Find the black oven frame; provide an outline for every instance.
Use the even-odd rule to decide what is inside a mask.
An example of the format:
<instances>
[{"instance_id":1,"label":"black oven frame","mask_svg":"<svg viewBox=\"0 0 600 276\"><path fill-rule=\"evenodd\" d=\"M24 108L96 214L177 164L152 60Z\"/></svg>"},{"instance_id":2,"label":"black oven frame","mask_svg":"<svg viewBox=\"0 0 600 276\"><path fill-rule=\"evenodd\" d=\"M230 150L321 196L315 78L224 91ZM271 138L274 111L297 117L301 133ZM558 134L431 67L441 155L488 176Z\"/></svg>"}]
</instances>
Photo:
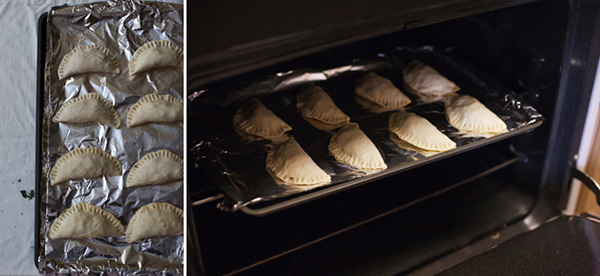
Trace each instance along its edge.
<instances>
[{"instance_id":1,"label":"black oven frame","mask_svg":"<svg viewBox=\"0 0 600 276\"><path fill-rule=\"evenodd\" d=\"M451 267L522 233L536 228L547 220L560 214L565 205L573 171L571 165L577 154L600 55L600 5L595 1L574 1L566 1L569 8L563 47L563 53L554 116L544 124L550 125L548 142L545 157L541 165L541 180L537 191L535 204L522 219L498 230L499 239L478 239L457 248L453 253L442 256L425 265L421 265L408 272L419 274L434 274ZM427 7L413 7L397 14L409 15L410 22L402 22L392 16L375 17L369 24L341 24L337 27L323 32L314 32L306 36L300 35L291 39L279 39L254 47L247 47L240 50L211 56L195 52L188 47L188 89L189 94L200 87L279 63L354 42L404 30L420 27L452 19L536 1L462 1L457 3L442 5L440 1L434 1ZM197 231L189 227L188 270L204 274L201 255L202 249L198 242ZM335 36L330 40L323 38L339 29L347 29L343 37ZM188 220L194 228L201 227L193 224L194 212L188 204ZM300 36L305 42L295 46L289 46L297 42ZM188 15L193 14L194 6L188 5ZM325 9L335 7L340 3L335 3ZM270 260L262 260L257 263L262 263ZM188 37L194 36L188 32Z\"/></svg>"}]
</instances>

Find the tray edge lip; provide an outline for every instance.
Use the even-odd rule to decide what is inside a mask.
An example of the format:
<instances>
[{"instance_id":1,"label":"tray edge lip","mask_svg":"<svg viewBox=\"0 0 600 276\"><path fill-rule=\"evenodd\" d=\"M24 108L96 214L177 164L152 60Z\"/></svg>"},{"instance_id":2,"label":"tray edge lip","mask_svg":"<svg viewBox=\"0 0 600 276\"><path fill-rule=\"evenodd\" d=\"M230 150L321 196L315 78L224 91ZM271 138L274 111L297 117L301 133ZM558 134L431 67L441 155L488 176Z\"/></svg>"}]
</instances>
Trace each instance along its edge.
<instances>
[{"instance_id":1,"label":"tray edge lip","mask_svg":"<svg viewBox=\"0 0 600 276\"><path fill-rule=\"evenodd\" d=\"M41 188L41 170L42 140L41 142L42 135L43 113L42 111L44 95L44 78L46 49L46 30L47 26L48 12L44 12L38 19L38 43L37 47L38 51L37 58L37 79L36 88L37 92L36 109L36 158L35 179L36 183L35 188L35 247L34 261L39 273L40 257L40 226L40 209L41 198L40 194Z\"/></svg>"},{"instance_id":2,"label":"tray edge lip","mask_svg":"<svg viewBox=\"0 0 600 276\"><path fill-rule=\"evenodd\" d=\"M293 207L324 197L349 189L363 185L373 181L393 175L452 156L503 140L526 133L542 125L544 121L543 119L529 125L521 127L513 131L488 138L477 141L446 152L441 153L429 158L424 159L417 161L410 166L402 166L389 171L385 171L329 186L321 190L311 192L296 198L259 209L255 209L249 208L249 205L241 206L237 209L248 215L260 217L271 214Z\"/></svg>"}]
</instances>

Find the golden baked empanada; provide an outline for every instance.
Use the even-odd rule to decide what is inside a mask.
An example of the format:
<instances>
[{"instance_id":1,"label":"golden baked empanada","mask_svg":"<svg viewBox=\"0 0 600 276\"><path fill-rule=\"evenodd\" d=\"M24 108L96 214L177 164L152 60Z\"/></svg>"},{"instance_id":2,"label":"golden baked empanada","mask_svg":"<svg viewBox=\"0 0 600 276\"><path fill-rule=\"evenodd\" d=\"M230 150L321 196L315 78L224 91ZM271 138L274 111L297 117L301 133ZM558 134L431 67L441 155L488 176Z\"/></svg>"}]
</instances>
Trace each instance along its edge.
<instances>
[{"instance_id":1,"label":"golden baked empanada","mask_svg":"<svg viewBox=\"0 0 600 276\"><path fill-rule=\"evenodd\" d=\"M266 159L266 169L276 178L287 184L298 185L312 185L325 184L331 182L331 177L321 169L291 136L287 141L279 144L273 144L268 151Z\"/></svg>"},{"instance_id":2,"label":"golden baked empanada","mask_svg":"<svg viewBox=\"0 0 600 276\"><path fill-rule=\"evenodd\" d=\"M117 237L123 235L124 231L124 227L114 215L99 207L85 202L81 202L68 209L55 220L50 227L49 232L49 238L54 240L61 239L74 239L89 238L112 237Z\"/></svg>"},{"instance_id":3,"label":"golden baked empanada","mask_svg":"<svg viewBox=\"0 0 600 276\"><path fill-rule=\"evenodd\" d=\"M384 107L397 108L401 108L411 103L411 100L397 88L394 86L392 82L385 78L380 76L373 72L370 72L358 80L355 87L355 92L360 96L378 104Z\"/></svg>"},{"instance_id":4,"label":"golden baked empanada","mask_svg":"<svg viewBox=\"0 0 600 276\"><path fill-rule=\"evenodd\" d=\"M311 119L317 120L323 123L330 124L337 124L350 121L350 118L340 110L326 92L319 86L306 86L297 96L297 101L296 106L302 116Z\"/></svg>"},{"instance_id":5,"label":"golden baked empanada","mask_svg":"<svg viewBox=\"0 0 600 276\"><path fill-rule=\"evenodd\" d=\"M150 123L161 124L166 124L183 122L183 101L180 100L170 95L162 95L150 94L141 98L137 103L132 106L127 115L127 127L130 128Z\"/></svg>"},{"instance_id":6,"label":"golden baked empanada","mask_svg":"<svg viewBox=\"0 0 600 276\"><path fill-rule=\"evenodd\" d=\"M126 243L132 243L139 240L163 236L179 236L183 235L183 210L169 203L150 203L136 211L127 228L126 235Z\"/></svg>"},{"instance_id":7,"label":"golden baked empanada","mask_svg":"<svg viewBox=\"0 0 600 276\"><path fill-rule=\"evenodd\" d=\"M481 103L477 99L467 95L457 95L446 100L445 107L446 115L449 123L456 128L461 131L489 134L494 134L507 132L507 126L497 115L492 112Z\"/></svg>"},{"instance_id":8,"label":"golden baked empanada","mask_svg":"<svg viewBox=\"0 0 600 276\"><path fill-rule=\"evenodd\" d=\"M109 73L120 74L120 66L118 61L114 54L104 47L99 45L90 45L88 46L77 46L70 52L64 56L59 66L58 71L59 79L61 80L73 75L91 73Z\"/></svg>"},{"instance_id":9,"label":"golden baked empanada","mask_svg":"<svg viewBox=\"0 0 600 276\"><path fill-rule=\"evenodd\" d=\"M161 150L147 154L132 167L127 178L125 187L166 184L183 179L183 159L174 153L167 150Z\"/></svg>"},{"instance_id":10,"label":"golden baked empanada","mask_svg":"<svg viewBox=\"0 0 600 276\"><path fill-rule=\"evenodd\" d=\"M78 148L67 153L61 156L51 171L50 176L51 186L72 180L92 179L106 175L122 175L122 165L117 159L106 152L97 148Z\"/></svg>"},{"instance_id":11,"label":"golden baked empanada","mask_svg":"<svg viewBox=\"0 0 600 276\"><path fill-rule=\"evenodd\" d=\"M434 95L439 96L455 92L461 89L457 85L440 74L436 70L420 61L414 60L407 65L403 70L403 77L404 83L410 87L413 91L408 91L420 94Z\"/></svg>"},{"instance_id":12,"label":"golden baked empanada","mask_svg":"<svg viewBox=\"0 0 600 276\"><path fill-rule=\"evenodd\" d=\"M261 137L267 139L277 138L282 136L286 132L292 129L292 128L266 107L257 99L254 98L240 107L233 118L233 123L235 127L249 134Z\"/></svg>"},{"instance_id":13,"label":"golden baked empanada","mask_svg":"<svg viewBox=\"0 0 600 276\"><path fill-rule=\"evenodd\" d=\"M53 118L52 121L56 123L62 123L84 125L89 125L97 123L110 126L118 129L121 125L120 116L109 101L97 93L88 93L90 94L83 95L66 102L59 110Z\"/></svg>"},{"instance_id":14,"label":"golden baked empanada","mask_svg":"<svg viewBox=\"0 0 600 276\"><path fill-rule=\"evenodd\" d=\"M151 41L146 43L141 47L135 51L129 63L129 71L130 79L135 78L139 74L143 72L159 68L168 67L183 67L183 50L170 41L162 40L160 41Z\"/></svg>"},{"instance_id":15,"label":"golden baked empanada","mask_svg":"<svg viewBox=\"0 0 600 276\"><path fill-rule=\"evenodd\" d=\"M332 136L328 147L331 154L339 161L357 168L360 170L367 172L381 170L385 170L387 167L378 149L368 137L360 130L358 125L354 123L345 126Z\"/></svg>"},{"instance_id":16,"label":"golden baked empanada","mask_svg":"<svg viewBox=\"0 0 600 276\"><path fill-rule=\"evenodd\" d=\"M456 143L451 140L440 131L426 119L419 116L413 113L409 113L401 111L391 115L388 122L389 131L397 135L401 139L419 148L432 151L445 151L456 148Z\"/></svg>"}]
</instances>

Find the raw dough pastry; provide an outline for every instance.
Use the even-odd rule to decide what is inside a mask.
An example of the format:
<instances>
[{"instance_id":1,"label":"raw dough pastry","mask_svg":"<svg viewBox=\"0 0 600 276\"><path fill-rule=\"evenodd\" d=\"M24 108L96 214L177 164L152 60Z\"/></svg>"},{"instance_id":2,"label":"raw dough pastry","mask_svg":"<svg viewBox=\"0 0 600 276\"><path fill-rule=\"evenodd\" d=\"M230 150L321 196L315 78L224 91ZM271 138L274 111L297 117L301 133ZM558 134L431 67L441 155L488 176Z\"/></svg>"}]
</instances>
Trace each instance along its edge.
<instances>
[{"instance_id":1,"label":"raw dough pastry","mask_svg":"<svg viewBox=\"0 0 600 276\"><path fill-rule=\"evenodd\" d=\"M161 150L147 154L132 167L127 178L126 187L150 185L156 185L165 184L183 179L183 160L177 155L167 150Z\"/></svg>"},{"instance_id":2,"label":"raw dough pastry","mask_svg":"<svg viewBox=\"0 0 600 276\"><path fill-rule=\"evenodd\" d=\"M390 133L390 140L400 147L401 148L411 151L415 151L423 155L423 156L427 157L443 152L441 151L433 151L420 148L417 147L401 139L395 134L391 132Z\"/></svg>"},{"instance_id":3,"label":"raw dough pastry","mask_svg":"<svg viewBox=\"0 0 600 276\"><path fill-rule=\"evenodd\" d=\"M81 202L68 209L55 220L50 227L49 232L49 237L54 240L61 239L74 239L89 238L112 237L117 237L123 235L124 231L124 227L114 215L107 211L97 206L85 202Z\"/></svg>"},{"instance_id":4,"label":"raw dough pastry","mask_svg":"<svg viewBox=\"0 0 600 276\"><path fill-rule=\"evenodd\" d=\"M371 72L362 77L358 80L354 91L360 96L363 97L384 107L401 108L411 103L411 100L398 89L394 86L392 82L385 78L380 76L373 72Z\"/></svg>"},{"instance_id":5,"label":"raw dough pastry","mask_svg":"<svg viewBox=\"0 0 600 276\"><path fill-rule=\"evenodd\" d=\"M354 123L353 124L349 124L342 128L335 134L332 137L329 144L329 152L339 161L357 168L362 171L368 172L372 171L385 170L387 167L378 149L368 137L360 130L358 125Z\"/></svg>"},{"instance_id":6,"label":"raw dough pastry","mask_svg":"<svg viewBox=\"0 0 600 276\"><path fill-rule=\"evenodd\" d=\"M109 101L97 93L88 93L90 94L83 95L66 102L59 110L53 118L53 122L58 123L78 124L83 125L89 125L97 123L110 126L119 129L121 125L120 116Z\"/></svg>"},{"instance_id":7,"label":"raw dough pastry","mask_svg":"<svg viewBox=\"0 0 600 276\"><path fill-rule=\"evenodd\" d=\"M310 86L304 88L297 96L297 101L296 106L302 115L304 117L322 122L328 124L337 124L350 121L350 118L340 110L326 92L319 86Z\"/></svg>"},{"instance_id":8,"label":"raw dough pastry","mask_svg":"<svg viewBox=\"0 0 600 276\"><path fill-rule=\"evenodd\" d=\"M437 128L426 119L419 116L413 113L407 113L401 111L390 115L388 127L390 132L396 134L401 139L419 148L432 151L445 151L456 148L456 143L451 140L437 129Z\"/></svg>"},{"instance_id":9,"label":"raw dough pastry","mask_svg":"<svg viewBox=\"0 0 600 276\"><path fill-rule=\"evenodd\" d=\"M137 103L132 106L127 115L127 127L130 128L150 123L165 124L183 122L183 101L169 95L162 95L150 94L141 98Z\"/></svg>"},{"instance_id":10,"label":"raw dough pastry","mask_svg":"<svg viewBox=\"0 0 600 276\"><path fill-rule=\"evenodd\" d=\"M61 156L51 171L50 176L51 186L72 180L91 179L106 175L122 175L122 165L117 159L106 152L97 148L78 148L67 153Z\"/></svg>"},{"instance_id":11,"label":"raw dough pastry","mask_svg":"<svg viewBox=\"0 0 600 276\"><path fill-rule=\"evenodd\" d=\"M356 94L354 96L355 101L361 105L365 109L366 109L371 112L379 114L380 113L388 112L393 111L397 111L403 108L401 108L385 107L378 104Z\"/></svg>"},{"instance_id":12,"label":"raw dough pastry","mask_svg":"<svg viewBox=\"0 0 600 276\"><path fill-rule=\"evenodd\" d=\"M436 70L420 61L414 60L407 65L403 70L403 81L415 92L419 94L424 94L440 96L458 91L460 87L437 72Z\"/></svg>"},{"instance_id":13,"label":"raw dough pastry","mask_svg":"<svg viewBox=\"0 0 600 276\"><path fill-rule=\"evenodd\" d=\"M131 243L143 239L164 236L179 236L183 235L183 210L169 203L151 203L140 208L135 214L129 223L126 233L126 242Z\"/></svg>"},{"instance_id":14,"label":"raw dough pastry","mask_svg":"<svg viewBox=\"0 0 600 276\"><path fill-rule=\"evenodd\" d=\"M137 74L154 69L166 67L183 67L183 50L170 41L162 40L160 41L151 41L146 43L134 53L129 64L129 69L130 79L135 78Z\"/></svg>"},{"instance_id":15,"label":"raw dough pastry","mask_svg":"<svg viewBox=\"0 0 600 276\"><path fill-rule=\"evenodd\" d=\"M321 169L291 136L288 140L280 144L274 144L267 154L266 161L266 167L271 175L287 184L298 185L312 185L325 184L331 182L331 177Z\"/></svg>"},{"instance_id":16,"label":"raw dough pastry","mask_svg":"<svg viewBox=\"0 0 600 276\"><path fill-rule=\"evenodd\" d=\"M109 73L120 74L120 66L118 61L114 54L104 47L99 45L91 45L87 46L77 46L70 52L64 56L59 66L58 71L59 79L61 80L68 77L79 74L92 73Z\"/></svg>"},{"instance_id":17,"label":"raw dough pastry","mask_svg":"<svg viewBox=\"0 0 600 276\"><path fill-rule=\"evenodd\" d=\"M234 126L243 131L249 134L261 137L267 139L271 139L281 137L286 132L293 128L287 124L261 103L258 99L255 98L250 101L239 108L233 119Z\"/></svg>"},{"instance_id":18,"label":"raw dough pastry","mask_svg":"<svg viewBox=\"0 0 600 276\"><path fill-rule=\"evenodd\" d=\"M345 125L351 123L349 122L343 122L332 124L323 123L323 122L313 119L307 118L303 116L302 116L305 121L306 121L314 127L318 129L330 132L335 129L342 127Z\"/></svg>"},{"instance_id":19,"label":"raw dough pastry","mask_svg":"<svg viewBox=\"0 0 600 276\"><path fill-rule=\"evenodd\" d=\"M459 95L448 99L445 104L446 115L450 124L459 130L468 132L472 132L492 134L507 132L507 127L505 123L475 98L467 95Z\"/></svg>"}]
</instances>

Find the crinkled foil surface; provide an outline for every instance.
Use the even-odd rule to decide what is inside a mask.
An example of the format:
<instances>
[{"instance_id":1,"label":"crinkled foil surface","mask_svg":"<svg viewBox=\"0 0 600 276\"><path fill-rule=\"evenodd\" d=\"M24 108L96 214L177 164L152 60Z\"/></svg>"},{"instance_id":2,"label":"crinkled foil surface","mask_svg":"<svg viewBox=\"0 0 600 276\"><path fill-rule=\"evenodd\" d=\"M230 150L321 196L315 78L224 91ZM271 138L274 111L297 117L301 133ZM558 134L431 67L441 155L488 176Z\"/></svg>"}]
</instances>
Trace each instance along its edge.
<instances>
[{"instance_id":1,"label":"crinkled foil surface","mask_svg":"<svg viewBox=\"0 0 600 276\"><path fill-rule=\"evenodd\" d=\"M217 207L231 212L243 206L342 183L356 185L375 179L377 174L386 175L390 172L398 172L423 163L426 157L416 152L401 148L391 141L388 128L388 119L395 111L373 112L365 108L355 100L354 87L358 78L371 71L389 79L413 101L405 110L420 115L428 120L457 144L457 148L430 158L443 158L444 154L456 153L469 148L468 144L483 144L490 136L475 135L460 132L447 122L443 101L426 101L416 95L406 92L402 78L402 70L411 60L421 60L461 87L457 94L467 94L475 97L504 121L510 133L501 134L494 138L506 137L529 130L526 126L542 123L544 117L504 85L485 73L445 51L431 46L417 47L399 47L393 52L378 55L369 60L355 60L339 67L323 70L301 69L278 73L240 84L238 88L210 87L196 92L188 97L192 104L188 112L191 120L199 120L199 128L192 130L198 134L191 152L195 167L215 183L226 197ZM332 182L323 187L302 187L278 184L265 169L265 160L270 141L265 140L250 142L242 140L233 130L232 119L238 108L253 97L258 99L294 129L289 132L317 164L332 177ZM296 109L296 95L304 85L311 83L321 86L330 96L339 108L350 117L373 142L379 150L388 167L385 171L366 173L336 161L329 153L328 145L334 131L319 130L304 120ZM217 124L205 121L206 117L223 119ZM204 182L193 185L209 185ZM211 113L208 117L205 110Z\"/></svg>"},{"instance_id":2,"label":"crinkled foil surface","mask_svg":"<svg viewBox=\"0 0 600 276\"><path fill-rule=\"evenodd\" d=\"M183 5L156 2L110 1L74 6L54 7L48 14L47 28L44 106L42 138L42 171L40 187L40 244L39 271L46 275L80 274L95 275L183 275L184 239L180 236L147 239L129 244L125 241L125 236L88 239L74 239L52 240L48 238L48 231L52 223L62 212L80 202L86 202L100 207L116 216L125 227L139 208L153 202L165 202L173 204L183 209L183 181L165 185L124 188L125 181L131 167L147 153L167 149L183 157L183 124L160 125L150 124L130 129L126 127L127 111L142 97L149 94L171 95L182 100L183 86L183 70L179 68L157 69L133 81L128 80L128 63L135 51L146 42L156 40L169 40L183 49ZM123 176L108 176L51 186L49 176L52 168L60 156L74 149L97 147L109 153L120 161L123 167ZM111 102L120 115L122 127L118 129L98 124L85 127L53 123L51 119L64 103L74 98L92 92L97 92ZM75 47L94 44L102 45L115 54L120 64L121 74L95 74L79 75L59 80L57 72L62 58Z\"/></svg>"}]
</instances>

